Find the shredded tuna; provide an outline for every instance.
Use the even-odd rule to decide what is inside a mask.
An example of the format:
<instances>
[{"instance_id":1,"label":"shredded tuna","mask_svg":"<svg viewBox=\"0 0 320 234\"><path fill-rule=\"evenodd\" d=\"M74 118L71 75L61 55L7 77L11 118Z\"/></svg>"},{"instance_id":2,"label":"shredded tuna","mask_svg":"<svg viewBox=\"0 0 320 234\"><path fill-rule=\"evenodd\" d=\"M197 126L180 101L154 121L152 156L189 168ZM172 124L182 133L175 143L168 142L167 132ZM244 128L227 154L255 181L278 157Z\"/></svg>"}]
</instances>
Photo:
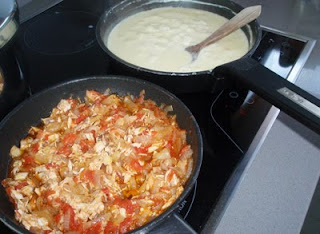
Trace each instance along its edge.
<instances>
[{"instance_id":1,"label":"shredded tuna","mask_svg":"<svg viewBox=\"0 0 320 234\"><path fill-rule=\"evenodd\" d=\"M15 213L16 219L24 225L27 230L36 233L96 233L122 233L131 231L145 224L166 210L180 195L183 191L183 186L190 176L193 163L191 147L187 143L185 130L179 128L175 116L167 114L172 110L172 106L161 105L157 106L155 102L149 99L145 99L145 92L141 91L140 96L136 97L131 95L121 96L111 94L110 90L103 94L93 90L87 90L84 103L77 99L63 99L53 108L50 116L42 119L42 125L38 127L31 127L28 136L20 141L20 145L11 147L12 166L8 177L2 181L10 200L14 202L16 208Z\"/></svg>"}]
</instances>

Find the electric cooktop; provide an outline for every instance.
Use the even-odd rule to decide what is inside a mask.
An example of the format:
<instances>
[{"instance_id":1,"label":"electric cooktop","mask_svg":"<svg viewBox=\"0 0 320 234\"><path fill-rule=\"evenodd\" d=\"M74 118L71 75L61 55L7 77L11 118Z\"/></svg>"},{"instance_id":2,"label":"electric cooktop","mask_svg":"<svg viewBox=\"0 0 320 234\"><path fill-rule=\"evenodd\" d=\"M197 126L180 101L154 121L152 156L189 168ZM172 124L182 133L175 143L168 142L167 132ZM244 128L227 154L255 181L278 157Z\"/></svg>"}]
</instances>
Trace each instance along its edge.
<instances>
[{"instance_id":1,"label":"electric cooktop","mask_svg":"<svg viewBox=\"0 0 320 234\"><path fill-rule=\"evenodd\" d=\"M224 90L218 93L204 93L177 95L191 110L198 122L201 129L204 142L204 155L201 170L197 182L189 196L180 205L177 211L189 226L189 231L200 233L207 224L209 217L215 212L219 212L216 207L221 198L236 167L243 158L270 109L271 105L255 94L248 90L239 88ZM86 76L113 74L118 74L109 65L108 60L96 41L95 34L95 27L101 13L108 5L108 1L104 4L99 1L92 1L90 5L82 1L75 2L66 0L20 25L21 27L18 42L22 49L28 69L29 96L60 82ZM262 40L253 57L267 67L292 82L304 63L308 48L307 40L294 35L290 35L268 28L263 28ZM1 223L0 231L12 232ZM154 232L161 232L161 224Z\"/></svg>"}]
</instances>

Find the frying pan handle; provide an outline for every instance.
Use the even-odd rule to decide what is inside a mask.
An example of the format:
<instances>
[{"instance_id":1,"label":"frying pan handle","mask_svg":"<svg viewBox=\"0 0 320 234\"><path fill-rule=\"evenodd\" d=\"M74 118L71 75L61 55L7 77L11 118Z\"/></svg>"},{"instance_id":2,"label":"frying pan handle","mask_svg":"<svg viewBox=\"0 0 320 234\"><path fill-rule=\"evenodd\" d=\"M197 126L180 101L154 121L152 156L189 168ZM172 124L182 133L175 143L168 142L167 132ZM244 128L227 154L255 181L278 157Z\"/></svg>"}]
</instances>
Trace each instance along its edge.
<instances>
[{"instance_id":1,"label":"frying pan handle","mask_svg":"<svg viewBox=\"0 0 320 234\"><path fill-rule=\"evenodd\" d=\"M268 69L250 57L245 57L230 63L217 67L214 71L215 76L225 78L229 81L233 82L240 83L260 96L272 104L307 126L311 129L320 134L320 100Z\"/></svg>"},{"instance_id":2,"label":"frying pan handle","mask_svg":"<svg viewBox=\"0 0 320 234\"><path fill-rule=\"evenodd\" d=\"M159 225L158 225L149 232L147 233L154 234L161 234L165 233L180 234L196 234L196 232L191 228L189 224L186 223L180 216L180 215L174 212L172 215L171 215Z\"/></svg>"}]
</instances>

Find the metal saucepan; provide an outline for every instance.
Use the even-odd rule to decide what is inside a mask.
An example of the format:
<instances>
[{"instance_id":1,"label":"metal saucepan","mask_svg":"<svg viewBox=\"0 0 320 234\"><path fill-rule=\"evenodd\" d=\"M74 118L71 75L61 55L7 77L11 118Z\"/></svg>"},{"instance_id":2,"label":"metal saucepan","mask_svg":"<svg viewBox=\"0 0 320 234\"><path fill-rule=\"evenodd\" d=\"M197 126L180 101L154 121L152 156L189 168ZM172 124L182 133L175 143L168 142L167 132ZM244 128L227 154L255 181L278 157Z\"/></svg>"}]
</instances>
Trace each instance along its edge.
<instances>
[{"instance_id":1,"label":"metal saucepan","mask_svg":"<svg viewBox=\"0 0 320 234\"><path fill-rule=\"evenodd\" d=\"M121 2L105 12L101 17L97 27L97 39L101 47L111 59L112 65L116 72L128 74L145 79L162 86L176 94L181 93L191 93L207 91L210 92L239 83L242 87L246 87L274 105L314 130L320 133L320 101L313 96L269 70L250 57L259 44L261 37L261 30L256 20L241 28L247 36L250 46L248 53L238 60L225 64L208 71L187 73L173 73L156 71L143 68L127 63L116 56L107 48L102 39L109 34L115 25L122 20L135 13L161 7L186 7L206 10L223 16L229 19L244 8L231 1L219 0L182 0L178 1L172 0L165 1L161 0L142 0L136 1L126 0Z\"/></svg>"},{"instance_id":2,"label":"metal saucepan","mask_svg":"<svg viewBox=\"0 0 320 234\"><path fill-rule=\"evenodd\" d=\"M96 28L96 36L99 44L109 58L112 69L118 74L129 75L141 78L156 83L174 93L191 93L212 90L215 82L214 72L211 70L195 72L178 73L157 71L148 69L134 65L123 60L118 57L111 52L104 43L104 38L108 36L116 24L129 16L142 11L163 7L179 7L200 9L212 12L223 16L229 19L242 10L244 8L232 1L218 0L182 0L178 1L172 0L167 1L159 0L140 0L136 1L128 0L124 0L119 3L108 10L101 16ZM257 47L261 37L261 29L256 20L241 28L248 39L250 49L244 57L251 56Z\"/></svg>"},{"instance_id":3,"label":"metal saucepan","mask_svg":"<svg viewBox=\"0 0 320 234\"><path fill-rule=\"evenodd\" d=\"M145 90L147 98L154 100L158 104L165 103L173 106L173 114L177 114L177 121L180 127L186 129L188 134L187 139L193 150L193 154L194 164L192 173L181 196L162 214L137 230L144 233L158 226L171 229L177 226L186 230L187 225L179 216L175 211L179 205L185 198L192 189L197 178L200 170L202 160L203 146L201 134L199 127L194 117L190 111L179 99L163 88L149 82L129 77L113 76L106 76L102 77L92 77L75 80L52 87L37 94L24 101L5 117L0 124L0 140L1 144L0 153L0 181L7 177L10 165L11 157L9 156L10 148L14 145L18 145L21 139L26 136L29 128L40 124L42 118L50 115L51 110L64 98L77 97L84 98L86 89L94 89L103 93L107 88L120 95L125 95L129 93L138 97L140 90ZM14 217L14 206L9 200L2 185L0 187L0 220L13 230L19 233L23 233L27 232L25 228L16 221Z\"/></svg>"}]
</instances>

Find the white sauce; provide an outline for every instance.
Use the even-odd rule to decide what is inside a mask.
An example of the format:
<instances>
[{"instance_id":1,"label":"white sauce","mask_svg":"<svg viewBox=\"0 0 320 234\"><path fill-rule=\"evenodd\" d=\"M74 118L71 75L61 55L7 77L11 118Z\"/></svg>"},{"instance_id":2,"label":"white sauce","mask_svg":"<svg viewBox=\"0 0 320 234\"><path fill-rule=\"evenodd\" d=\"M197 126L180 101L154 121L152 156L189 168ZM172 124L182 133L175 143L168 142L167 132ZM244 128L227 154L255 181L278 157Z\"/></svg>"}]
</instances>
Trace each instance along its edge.
<instances>
[{"instance_id":1,"label":"white sauce","mask_svg":"<svg viewBox=\"0 0 320 234\"><path fill-rule=\"evenodd\" d=\"M186 47L196 44L203 40L227 21L227 19L219 15L206 11L188 8L180 8L164 7L138 13L127 18L114 27L109 36L105 35L104 42L110 51L120 58L132 64L153 70L169 72L190 72L210 70L219 65L238 59L247 53L249 49L248 41L243 31L239 29L226 37L211 45L203 49L196 60L192 62L191 54L184 50Z\"/></svg>"}]
</instances>

